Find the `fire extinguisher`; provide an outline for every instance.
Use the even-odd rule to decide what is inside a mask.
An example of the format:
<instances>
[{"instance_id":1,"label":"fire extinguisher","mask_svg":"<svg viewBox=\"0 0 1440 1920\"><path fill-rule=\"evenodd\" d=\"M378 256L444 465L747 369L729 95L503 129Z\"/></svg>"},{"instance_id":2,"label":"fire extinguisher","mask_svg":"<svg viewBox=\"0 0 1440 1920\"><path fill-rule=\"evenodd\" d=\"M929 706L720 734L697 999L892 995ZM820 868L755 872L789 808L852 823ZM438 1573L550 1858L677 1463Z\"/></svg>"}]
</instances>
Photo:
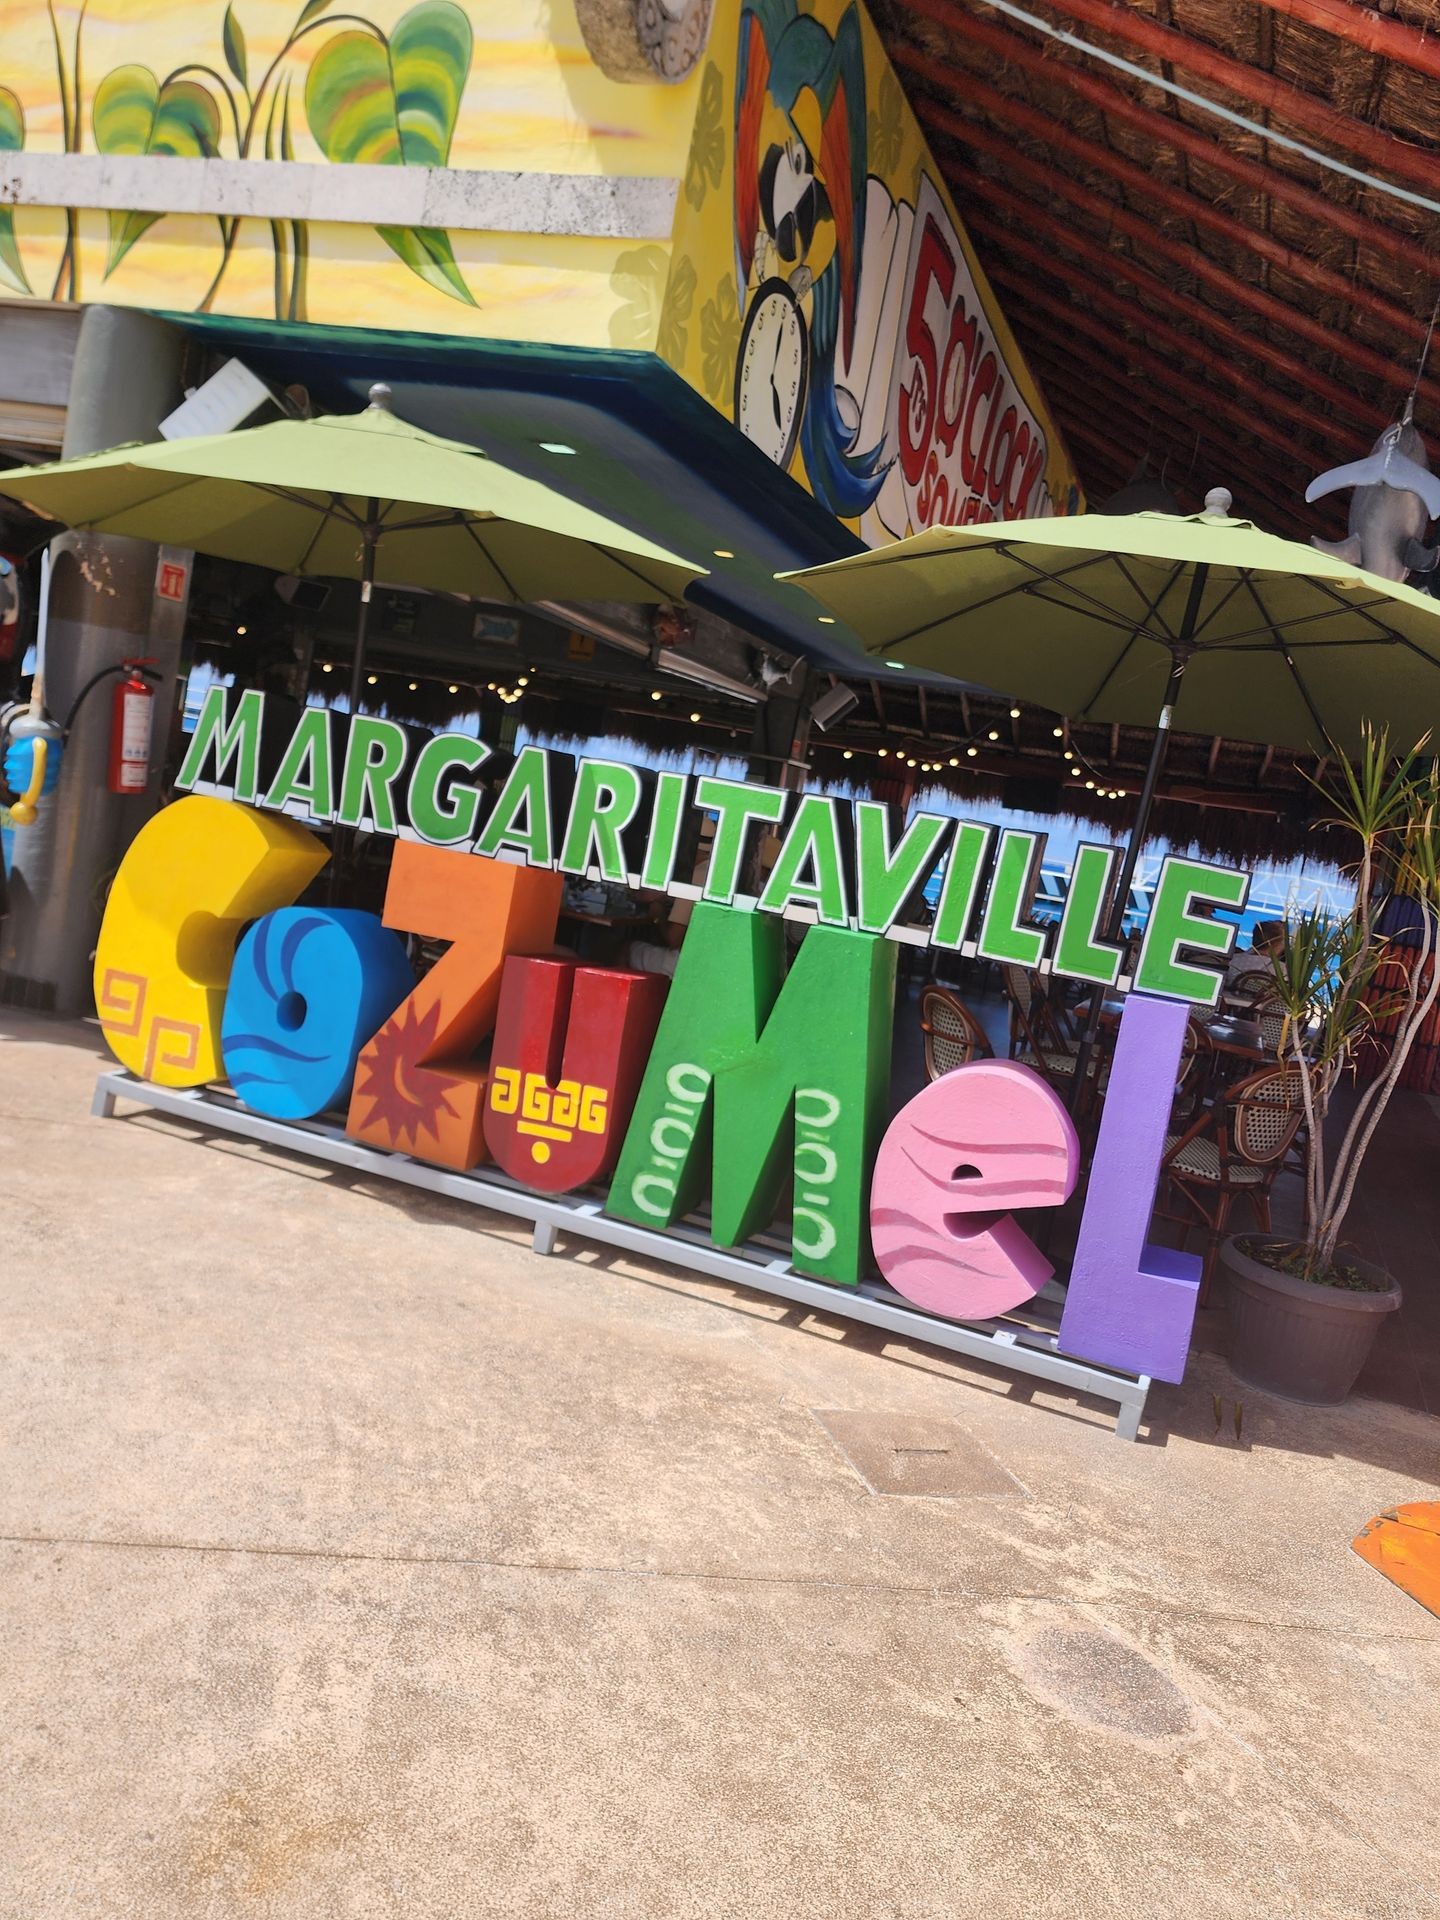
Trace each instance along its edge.
<instances>
[{"instance_id":1,"label":"fire extinguisher","mask_svg":"<svg viewBox=\"0 0 1440 1920\"><path fill-rule=\"evenodd\" d=\"M125 660L113 694L111 734L107 784L110 791L119 794L133 794L144 791L149 777L151 740L155 693L141 669L154 664L149 657Z\"/></svg>"}]
</instances>

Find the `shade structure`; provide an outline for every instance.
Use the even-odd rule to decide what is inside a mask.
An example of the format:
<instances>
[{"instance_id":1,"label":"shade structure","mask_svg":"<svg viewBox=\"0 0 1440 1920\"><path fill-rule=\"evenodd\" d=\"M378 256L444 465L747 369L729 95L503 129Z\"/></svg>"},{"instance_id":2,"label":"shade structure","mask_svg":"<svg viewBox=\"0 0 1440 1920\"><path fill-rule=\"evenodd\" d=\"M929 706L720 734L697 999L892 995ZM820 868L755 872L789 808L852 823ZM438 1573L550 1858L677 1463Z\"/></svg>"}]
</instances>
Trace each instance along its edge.
<instances>
[{"instance_id":1,"label":"shade structure","mask_svg":"<svg viewBox=\"0 0 1440 1920\"><path fill-rule=\"evenodd\" d=\"M367 546L374 547L375 576L386 583L500 600L577 599L644 601L677 599L705 571L474 448L426 433L393 416L386 388L375 388L368 408L354 415L279 422L222 435L124 447L79 459L0 474L0 491L73 528L142 538L287 573L364 580Z\"/></svg>"},{"instance_id":2,"label":"shade structure","mask_svg":"<svg viewBox=\"0 0 1440 1920\"><path fill-rule=\"evenodd\" d=\"M1440 714L1440 601L1219 512L1191 516L1099 514L930 530L891 546L790 575L859 638L867 653L993 687L1077 719L1155 727L1177 659L1183 668L1173 719L1178 728L1318 752L1354 749L1367 719L1408 745Z\"/></svg>"},{"instance_id":3,"label":"shade structure","mask_svg":"<svg viewBox=\"0 0 1440 1920\"><path fill-rule=\"evenodd\" d=\"M791 576L856 633L869 653L981 682L1075 718L1156 728L1129 841L1110 894L1105 932L1118 940L1172 727L1323 752L1354 748L1367 720L1406 746L1427 730L1440 705L1440 604L1415 591L1229 517L1230 495L1216 490L1202 515L1092 515L931 530L891 546ZM1078 1110L1099 1025L1102 989L1095 989L1072 1078L1072 1106Z\"/></svg>"}]
</instances>

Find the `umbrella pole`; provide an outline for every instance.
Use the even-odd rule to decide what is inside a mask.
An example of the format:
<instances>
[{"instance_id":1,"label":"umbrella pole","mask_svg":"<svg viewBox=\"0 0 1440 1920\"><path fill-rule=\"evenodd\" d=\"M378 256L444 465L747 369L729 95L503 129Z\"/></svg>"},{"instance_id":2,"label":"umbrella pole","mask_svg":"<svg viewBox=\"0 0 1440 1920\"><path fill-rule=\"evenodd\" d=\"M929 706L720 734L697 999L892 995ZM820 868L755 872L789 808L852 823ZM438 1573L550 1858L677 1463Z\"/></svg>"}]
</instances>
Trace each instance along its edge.
<instances>
[{"instance_id":1,"label":"umbrella pole","mask_svg":"<svg viewBox=\"0 0 1440 1920\"><path fill-rule=\"evenodd\" d=\"M1136 815L1122 863L1104 935L1109 941L1123 941L1125 914L1138 861L1148 835L1148 827L1158 781L1167 756L1174 709L1192 648L1192 642L1209 568L1202 564L1195 568L1179 636L1172 647L1170 669L1152 747L1138 799ZM1090 1060L1093 1056L1106 988L1096 987L1091 996L1077 1055L1070 1096L1071 1115L1078 1114L1084 1096Z\"/></svg>"},{"instance_id":2,"label":"umbrella pole","mask_svg":"<svg viewBox=\"0 0 1440 1920\"><path fill-rule=\"evenodd\" d=\"M358 713L367 658L367 644L375 571L378 540L379 502L373 498L368 504L368 517L363 533L363 545L360 601L353 658L350 691L350 709L352 718Z\"/></svg>"},{"instance_id":3,"label":"umbrella pole","mask_svg":"<svg viewBox=\"0 0 1440 1920\"><path fill-rule=\"evenodd\" d=\"M363 534L362 567L360 594L349 696L350 719L358 716L367 660L367 646L379 531L379 500L370 499ZM327 900L333 906L345 869L351 864L358 843L359 831L336 828L334 850L328 877Z\"/></svg>"}]
</instances>

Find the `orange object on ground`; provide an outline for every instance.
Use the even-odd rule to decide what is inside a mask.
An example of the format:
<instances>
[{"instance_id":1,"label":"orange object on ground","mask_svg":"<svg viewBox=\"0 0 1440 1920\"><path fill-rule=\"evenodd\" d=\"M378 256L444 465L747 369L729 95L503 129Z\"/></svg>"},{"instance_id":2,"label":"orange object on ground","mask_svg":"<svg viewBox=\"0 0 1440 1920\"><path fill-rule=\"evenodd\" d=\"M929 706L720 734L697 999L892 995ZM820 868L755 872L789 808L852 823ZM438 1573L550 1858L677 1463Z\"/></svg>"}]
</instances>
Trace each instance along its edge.
<instances>
[{"instance_id":1,"label":"orange object on ground","mask_svg":"<svg viewBox=\"0 0 1440 1920\"><path fill-rule=\"evenodd\" d=\"M1440 1502L1415 1502L1387 1510L1368 1523L1352 1543L1354 1551L1432 1613L1440 1617Z\"/></svg>"}]
</instances>

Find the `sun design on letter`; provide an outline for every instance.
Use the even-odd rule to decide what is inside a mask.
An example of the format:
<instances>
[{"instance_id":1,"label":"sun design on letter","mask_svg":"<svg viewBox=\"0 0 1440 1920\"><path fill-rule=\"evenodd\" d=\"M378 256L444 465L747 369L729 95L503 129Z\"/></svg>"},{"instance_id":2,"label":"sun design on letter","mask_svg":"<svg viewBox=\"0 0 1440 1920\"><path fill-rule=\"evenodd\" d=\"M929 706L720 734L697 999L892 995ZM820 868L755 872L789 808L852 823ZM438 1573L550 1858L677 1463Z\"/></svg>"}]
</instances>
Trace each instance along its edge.
<instances>
[{"instance_id":1,"label":"sun design on letter","mask_svg":"<svg viewBox=\"0 0 1440 1920\"><path fill-rule=\"evenodd\" d=\"M434 1043L441 1015L438 1000L422 1018L409 1004L387 1022L375 1036L362 1061L363 1080L357 1085L356 1094L374 1103L361 1124L366 1131L378 1128L388 1133L392 1147L399 1148L406 1139L412 1148L417 1145L422 1130L439 1140L439 1116L458 1117L446 1095L460 1082L420 1063Z\"/></svg>"}]
</instances>

